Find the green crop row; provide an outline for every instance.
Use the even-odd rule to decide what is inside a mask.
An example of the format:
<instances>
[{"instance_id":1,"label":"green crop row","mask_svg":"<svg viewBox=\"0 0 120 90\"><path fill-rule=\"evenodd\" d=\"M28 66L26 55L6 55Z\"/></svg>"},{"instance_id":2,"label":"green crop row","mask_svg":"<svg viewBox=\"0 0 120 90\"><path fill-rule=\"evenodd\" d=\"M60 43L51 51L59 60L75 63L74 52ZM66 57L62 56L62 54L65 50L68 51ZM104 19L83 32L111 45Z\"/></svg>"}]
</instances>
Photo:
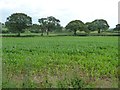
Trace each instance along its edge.
<instances>
[{"instance_id":1,"label":"green crop row","mask_svg":"<svg viewBox=\"0 0 120 90\"><path fill-rule=\"evenodd\" d=\"M106 81L106 79L113 80L119 77L118 76L117 71L118 73L118 37L77 37L67 36L65 37L41 37L13 38L3 38L2 51L3 51L2 55L3 75L3 87L64 87L80 87L79 84L83 87L89 87L90 84L91 86L91 82L102 79ZM94 85L93 83L93 87L95 87ZM75 83L78 82L77 84Z\"/></svg>"}]
</instances>

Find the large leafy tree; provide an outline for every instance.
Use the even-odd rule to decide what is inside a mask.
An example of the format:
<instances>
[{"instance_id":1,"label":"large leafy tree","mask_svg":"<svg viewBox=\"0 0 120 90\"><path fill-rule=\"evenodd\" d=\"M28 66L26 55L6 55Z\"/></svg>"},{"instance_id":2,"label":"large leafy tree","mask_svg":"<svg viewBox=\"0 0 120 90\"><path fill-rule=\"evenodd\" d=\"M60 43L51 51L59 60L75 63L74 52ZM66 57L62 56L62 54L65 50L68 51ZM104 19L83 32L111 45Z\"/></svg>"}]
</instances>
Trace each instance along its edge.
<instances>
[{"instance_id":1,"label":"large leafy tree","mask_svg":"<svg viewBox=\"0 0 120 90\"><path fill-rule=\"evenodd\" d=\"M14 33L18 33L18 36L20 36L20 33L24 31L24 29L32 25L32 18L31 17L26 15L27 14L21 13L13 13L12 15L8 17L5 23L7 27L10 31Z\"/></svg>"},{"instance_id":2,"label":"large leafy tree","mask_svg":"<svg viewBox=\"0 0 120 90\"><path fill-rule=\"evenodd\" d=\"M109 27L109 26L106 20L102 19L97 19L93 21L92 24L92 29L97 30L98 30L98 33L101 33L101 31L104 31L108 29Z\"/></svg>"},{"instance_id":3,"label":"large leafy tree","mask_svg":"<svg viewBox=\"0 0 120 90\"><path fill-rule=\"evenodd\" d=\"M41 30L41 34L42 32L41 36L43 36L43 34L46 29L47 22L47 18L40 18L42 19L38 19L38 21L40 24Z\"/></svg>"},{"instance_id":4,"label":"large leafy tree","mask_svg":"<svg viewBox=\"0 0 120 90\"><path fill-rule=\"evenodd\" d=\"M84 31L85 27L84 23L82 21L78 20L74 20L70 22L66 25L66 27L65 28L70 31L73 31L75 36L78 35L76 34L77 30Z\"/></svg>"},{"instance_id":5,"label":"large leafy tree","mask_svg":"<svg viewBox=\"0 0 120 90\"><path fill-rule=\"evenodd\" d=\"M52 16L50 16L50 17L38 19L38 21L40 24L42 30L42 34L43 36L43 32L46 31L47 33L48 36L49 34L49 32L54 30L61 25L59 24L60 22L61 21Z\"/></svg>"}]
</instances>

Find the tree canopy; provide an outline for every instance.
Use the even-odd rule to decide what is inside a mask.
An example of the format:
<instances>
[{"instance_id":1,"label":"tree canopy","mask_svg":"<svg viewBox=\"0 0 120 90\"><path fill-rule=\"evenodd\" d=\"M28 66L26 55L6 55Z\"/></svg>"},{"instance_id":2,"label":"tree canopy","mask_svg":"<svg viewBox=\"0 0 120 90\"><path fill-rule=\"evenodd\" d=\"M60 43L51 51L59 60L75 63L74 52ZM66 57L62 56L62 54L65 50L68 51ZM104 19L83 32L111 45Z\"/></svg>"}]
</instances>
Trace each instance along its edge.
<instances>
[{"instance_id":1,"label":"tree canopy","mask_svg":"<svg viewBox=\"0 0 120 90\"><path fill-rule=\"evenodd\" d=\"M101 33L101 30L104 31L108 29L109 27L109 26L106 20L102 19L97 19L93 21L92 24L92 29L97 30L98 30L98 33Z\"/></svg>"},{"instance_id":2,"label":"tree canopy","mask_svg":"<svg viewBox=\"0 0 120 90\"><path fill-rule=\"evenodd\" d=\"M114 31L120 31L120 24L117 24L115 28L114 27Z\"/></svg>"},{"instance_id":3,"label":"tree canopy","mask_svg":"<svg viewBox=\"0 0 120 90\"><path fill-rule=\"evenodd\" d=\"M66 28L68 30L73 31L75 36L76 36L77 29L78 30L83 31L85 28L85 26L83 22L79 20L74 20L70 22L66 25L65 29Z\"/></svg>"},{"instance_id":4,"label":"tree canopy","mask_svg":"<svg viewBox=\"0 0 120 90\"><path fill-rule=\"evenodd\" d=\"M21 13L13 13L12 15L8 17L5 23L5 24L10 31L14 33L18 33L18 36L20 36L20 33L24 31L23 29L27 28L28 26L32 25L32 18L31 17L26 15L27 14Z\"/></svg>"},{"instance_id":5,"label":"tree canopy","mask_svg":"<svg viewBox=\"0 0 120 90\"><path fill-rule=\"evenodd\" d=\"M85 23L86 26L89 31L95 31L96 29L93 23L92 22L89 22Z\"/></svg>"},{"instance_id":6,"label":"tree canopy","mask_svg":"<svg viewBox=\"0 0 120 90\"><path fill-rule=\"evenodd\" d=\"M43 36L43 32L46 31L47 32L47 36L48 35L50 31L54 30L59 27L60 27L60 26L59 22L61 21L52 16L48 16L50 17L38 19L38 21L40 24L42 30L42 34Z\"/></svg>"},{"instance_id":7,"label":"tree canopy","mask_svg":"<svg viewBox=\"0 0 120 90\"><path fill-rule=\"evenodd\" d=\"M36 24L32 24L30 28L29 26L29 31L33 33L37 33L41 32L40 25Z\"/></svg>"}]
</instances>

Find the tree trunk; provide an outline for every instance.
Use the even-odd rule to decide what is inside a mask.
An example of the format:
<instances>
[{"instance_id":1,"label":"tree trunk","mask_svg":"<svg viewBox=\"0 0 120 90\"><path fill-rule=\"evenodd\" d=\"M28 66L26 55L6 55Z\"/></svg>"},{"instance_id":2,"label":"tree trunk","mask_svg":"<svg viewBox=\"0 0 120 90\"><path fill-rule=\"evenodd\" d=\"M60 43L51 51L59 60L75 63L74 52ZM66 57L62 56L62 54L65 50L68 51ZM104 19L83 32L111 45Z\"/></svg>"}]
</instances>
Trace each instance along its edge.
<instances>
[{"instance_id":1,"label":"tree trunk","mask_svg":"<svg viewBox=\"0 0 120 90\"><path fill-rule=\"evenodd\" d=\"M41 33L41 36L43 36L43 33Z\"/></svg>"},{"instance_id":2,"label":"tree trunk","mask_svg":"<svg viewBox=\"0 0 120 90\"><path fill-rule=\"evenodd\" d=\"M74 36L76 36L77 35L75 30L74 32Z\"/></svg>"},{"instance_id":3,"label":"tree trunk","mask_svg":"<svg viewBox=\"0 0 120 90\"><path fill-rule=\"evenodd\" d=\"M43 35L43 29L41 35L42 37Z\"/></svg>"},{"instance_id":4,"label":"tree trunk","mask_svg":"<svg viewBox=\"0 0 120 90\"><path fill-rule=\"evenodd\" d=\"M20 37L20 33L19 31L17 36Z\"/></svg>"},{"instance_id":5,"label":"tree trunk","mask_svg":"<svg viewBox=\"0 0 120 90\"><path fill-rule=\"evenodd\" d=\"M49 31L47 29L47 37L49 35Z\"/></svg>"},{"instance_id":6,"label":"tree trunk","mask_svg":"<svg viewBox=\"0 0 120 90\"><path fill-rule=\"evenodd\" d=\"M101 33L99 28L98 33Z\"/></svg>"},{"instance_id":7,"label":"tree trunk","mask_svg":"<svg viewBox=\"0 0 120 90\"><path fill-rule=\"evenodd\" d=\"M49 27L47 30L47 37L49 34Z\"/></svg>"}]
</instances>

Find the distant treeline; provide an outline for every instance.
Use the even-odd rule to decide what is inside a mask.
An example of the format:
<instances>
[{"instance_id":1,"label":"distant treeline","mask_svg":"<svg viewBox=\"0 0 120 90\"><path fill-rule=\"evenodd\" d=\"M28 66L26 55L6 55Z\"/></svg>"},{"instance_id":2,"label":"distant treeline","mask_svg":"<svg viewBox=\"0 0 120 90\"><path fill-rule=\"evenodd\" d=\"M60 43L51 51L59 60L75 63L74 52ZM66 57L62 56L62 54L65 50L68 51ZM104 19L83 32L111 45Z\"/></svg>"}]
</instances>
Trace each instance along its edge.
<instances>
[{"instance_id":1,"label":"distant treeline","mask_svg":"<svg viewBox=\"0 0 120 90\"><path fill-rule=\"evenodd\" d=\"M8 17L7 18L5 23L0 23L0 30L1 28L0 32L3 33L18 33L17 36L20 36L20 33L28 32L35 33L41 33L41 36L43 36L45 32L48 36L50 32L58 33L59 32L73 32L73 35L76 36L78 31L79 32L84 31L86 34L83 35L89 35L91 32L96 31L99 33L95 35L106 35L104 34L99 34L102 32L109 32L107 31L114 32L118 32L116 33L120 32L120 24L117 24L115 28L113 29L109 29L109 25L106 20L102 19L97 19L91 22L87 22L85 23L80 20L73 20L68 23L65 27L61 26L60 21L61 20L54 18L56 17L51 16L43 18L38 19L39 24L33 24L32 21L32 17L29 16L23 13L14 13L12 14Z\"/></svg>"}]
</instances>

